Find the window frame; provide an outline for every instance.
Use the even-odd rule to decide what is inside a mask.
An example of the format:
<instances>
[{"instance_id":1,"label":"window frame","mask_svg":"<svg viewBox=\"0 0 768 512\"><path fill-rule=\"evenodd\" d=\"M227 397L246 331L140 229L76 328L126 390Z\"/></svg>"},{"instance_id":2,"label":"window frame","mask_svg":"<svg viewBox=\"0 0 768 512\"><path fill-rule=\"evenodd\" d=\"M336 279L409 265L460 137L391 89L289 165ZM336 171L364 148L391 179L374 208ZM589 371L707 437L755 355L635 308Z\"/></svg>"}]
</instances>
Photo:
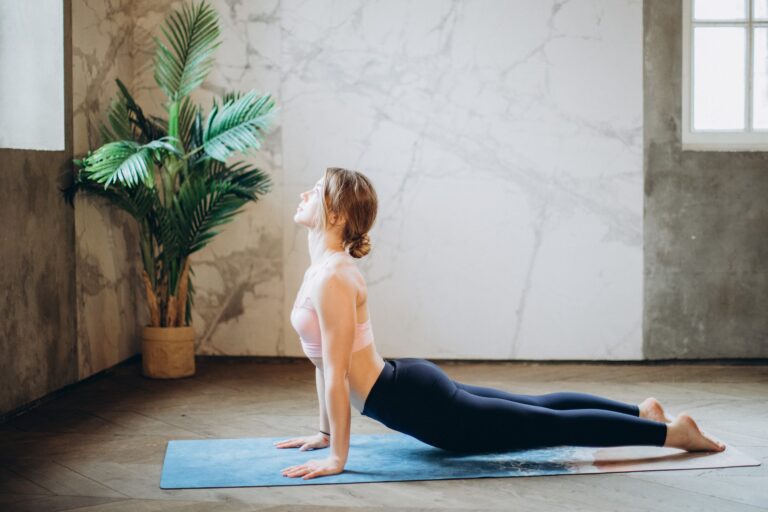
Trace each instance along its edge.
<instances>
[{"instance_id":1,"label":"window frame","mask_svg":"<svg viewBox=\"0 0 768 512\"><path fill-rule=\"evenodd\" d=\"M754 56L754 26L768 28L768 19L758 21L754 19L753 0L746 0L747 16L746 20L693 21L693 0L683 0L683 40L682 91L682 150L717 151L768 151L768 129L754 130L752 126L752 119ZM693 67L694 63L693 30L694 26L705 26L742 27L746 28L746 63L745 130L720 130L692 131L693 99Z\"/></svg>"}]
</instances>

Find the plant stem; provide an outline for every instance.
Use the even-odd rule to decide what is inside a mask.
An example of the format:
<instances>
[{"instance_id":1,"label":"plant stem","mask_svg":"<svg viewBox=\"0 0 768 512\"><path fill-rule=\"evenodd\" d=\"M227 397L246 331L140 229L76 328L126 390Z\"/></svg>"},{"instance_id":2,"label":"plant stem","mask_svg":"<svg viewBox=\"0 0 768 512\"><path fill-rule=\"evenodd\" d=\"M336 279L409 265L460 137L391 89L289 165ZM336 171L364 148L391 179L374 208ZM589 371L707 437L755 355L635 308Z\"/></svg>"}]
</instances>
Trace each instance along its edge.
<instances>
[{"instance_id":1,"label":"plant stem","mask_svg":"<svg viewBox=\"0 0 768 512\"><path fill-rule=\"evenodd\" d=\"M153 289L156 287L156 274L154 266L154 258L152 252L152 247L151 232L147 220L144 218L140 225L140 247L143 265L144 269L147 273L150 279Z\"/></svg>"}]
</instances>

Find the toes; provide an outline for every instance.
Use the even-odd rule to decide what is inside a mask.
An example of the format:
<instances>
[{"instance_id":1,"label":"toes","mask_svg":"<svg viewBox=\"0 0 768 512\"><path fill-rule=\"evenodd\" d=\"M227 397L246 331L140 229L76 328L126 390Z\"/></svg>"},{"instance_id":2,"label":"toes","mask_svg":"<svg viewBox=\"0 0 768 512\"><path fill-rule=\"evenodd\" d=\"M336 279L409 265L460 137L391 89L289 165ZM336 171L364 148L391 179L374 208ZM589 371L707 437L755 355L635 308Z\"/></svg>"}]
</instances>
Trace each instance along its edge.
<instances>
[{"instance_id":1,"label":"toes","mask_svg":"<svg viewBox=\"0 0 768 512\"><path fill-rule=\"evenodd\" d=\"M712 436L706 432L702 431L702 435L712 446L716 451L721 451L725 449L725 443Z\"/></svg>"}]
</instances>

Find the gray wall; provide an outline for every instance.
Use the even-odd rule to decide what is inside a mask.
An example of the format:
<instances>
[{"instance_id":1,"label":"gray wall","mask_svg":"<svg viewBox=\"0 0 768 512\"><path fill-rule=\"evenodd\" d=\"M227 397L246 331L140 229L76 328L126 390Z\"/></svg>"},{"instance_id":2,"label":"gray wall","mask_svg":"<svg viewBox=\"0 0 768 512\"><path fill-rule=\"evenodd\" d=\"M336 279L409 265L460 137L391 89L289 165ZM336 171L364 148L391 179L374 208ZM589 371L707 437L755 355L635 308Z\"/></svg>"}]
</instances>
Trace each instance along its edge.
<instances>
[{"instance_id":1,"label":"gray wall","mask_svg":"<svg viewBox=\"0 0 768 512\"><path fill-rule=\"evenodd\" d=\"M649 359L672 358L743 358L768 357L768 154L764 152L705 152L681 150L681 111L682 1L646 0L644 7L644 132L645 201L644 234L644 356Z\"/></svg>"},{"instance_id":2,"label":"gray wall","mask_svg":"<svg viewBox=\"0 0 768 512\"><path fill-rule=\"evenodd\" d=\"M0 149L0 219L0 307L3 317L0 327L0 415L78 380L76 329L74 210L63 202L58 188L64 186L72 157L71 102L65 100L65 151L41 151ZM70 3L64 1L64 98L71 98L71 56Z\"/></svg>"}]
</instances>

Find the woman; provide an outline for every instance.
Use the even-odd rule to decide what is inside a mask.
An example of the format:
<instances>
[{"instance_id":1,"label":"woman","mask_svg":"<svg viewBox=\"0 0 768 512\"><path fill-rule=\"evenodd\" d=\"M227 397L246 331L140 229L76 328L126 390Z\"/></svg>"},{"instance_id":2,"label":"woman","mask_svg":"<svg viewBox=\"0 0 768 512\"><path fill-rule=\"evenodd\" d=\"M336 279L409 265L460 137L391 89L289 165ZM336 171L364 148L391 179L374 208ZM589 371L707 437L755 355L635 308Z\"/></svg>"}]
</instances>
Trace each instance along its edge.
<instances>
[{"instance_id":1,"label":"woman","mask_svg":"<svg viewBox=\"0 0 768 512\"><path fill-rule=\"evenodd\" d=\"M424 359L402 358L385 361L376 350L367 304L367 287L353 260L370 252L369 233L377 213L377 196L369 179L359 172L330 167L312 189L303 193L293 221L307 227L311 264L305 275L291 314L291 322L299 334L304 351L316 367L316 380L320 411L320 430L317 435L275 442L277 448L298 447L303 450L331 447L329 457L282 469L283 476L310 478L341 473L347 460L350 437L350 404L364 415L433 446L465 453L509 450L564 445L591 446L646 445L672 447L690 451L722 451L726 446L701 432L692 418L683 412L673 421L667 417L660 403L651 397L636 405L584 393L562 392L539 395L514 394L502 390L460 383L449 378L438 366Z\"/></svg>"}]
</instances>

